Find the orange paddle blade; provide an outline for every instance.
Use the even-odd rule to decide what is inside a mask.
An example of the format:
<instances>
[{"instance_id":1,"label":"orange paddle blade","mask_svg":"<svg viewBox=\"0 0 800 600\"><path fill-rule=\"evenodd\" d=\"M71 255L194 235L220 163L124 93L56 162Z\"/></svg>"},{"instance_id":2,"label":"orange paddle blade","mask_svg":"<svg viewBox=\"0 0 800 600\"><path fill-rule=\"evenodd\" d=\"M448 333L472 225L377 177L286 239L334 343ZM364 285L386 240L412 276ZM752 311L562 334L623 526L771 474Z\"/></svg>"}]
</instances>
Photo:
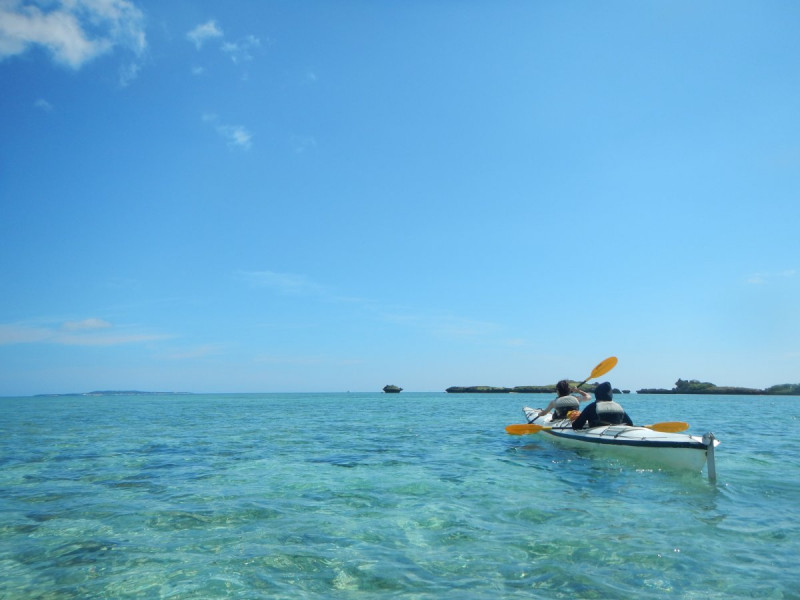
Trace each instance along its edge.
<instances>
[{"instance_id":1,"label":"orange paddle blade","mask_svg":"<svg viewBox=\"0 0 800 600\"><path fill-rule=\"evenodd\" d=\"M509 434L515 435L534 434L546 429L551 429L551 427L544 426L532 424L513 424L506 426L505 430Z\"/></svg>"},{"instance_id":2,"label":"orange paddle blade","mask_svg":"<svg viewBox=\"0 0 800 600\"><path fill-rule=\"evenodd\" d=\"M593 379L601 376L607 373L615 367L618 361L617 357L612 356L604 360L595 367L591 373L589 379Z\"/></svg>"},{"instance_id":3,"label":"orange paddle blade","mask_svg":"<svg viewBox=\"0 0 800 600\"><path fill-rule=\"evenodd\" d=\"M643 427L656 431L674 433L685 431L689 428L689 424L685 422L661 422L650 425L646 425Z\"/></svg>"},{"instance_id":4,"label":"orange paddle blade","mask_svg":"<svg viewBox=\"0 0 800 600\"><path fill-rule=\"evenodd\" d=\"M577 388L579 388L592 379L602 376L614 368L618 361L617 357L612 356L604 360L593 369L589 377L588 377L582 382L577 385Z\"/></svg>"}]
</instances>

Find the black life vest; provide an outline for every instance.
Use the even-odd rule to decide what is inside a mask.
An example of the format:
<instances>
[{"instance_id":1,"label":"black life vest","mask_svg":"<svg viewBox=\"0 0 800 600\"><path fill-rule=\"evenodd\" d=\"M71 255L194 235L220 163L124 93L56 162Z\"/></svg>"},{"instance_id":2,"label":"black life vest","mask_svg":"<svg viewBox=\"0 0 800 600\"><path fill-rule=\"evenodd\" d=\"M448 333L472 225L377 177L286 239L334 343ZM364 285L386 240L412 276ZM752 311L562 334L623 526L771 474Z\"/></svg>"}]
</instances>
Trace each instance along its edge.
<instances>
[{"instance_id":1,"label":"black life vest","mask_svg":"<svg viewBox=\"0 0 800 600\"><path fill-rule=\"evenodd\" d=\"M597 419L600 425L616 425L624 423L624 410L622 406L613 400L611 401L596 401L596 411Z\"/></svg>"}]
</instances>

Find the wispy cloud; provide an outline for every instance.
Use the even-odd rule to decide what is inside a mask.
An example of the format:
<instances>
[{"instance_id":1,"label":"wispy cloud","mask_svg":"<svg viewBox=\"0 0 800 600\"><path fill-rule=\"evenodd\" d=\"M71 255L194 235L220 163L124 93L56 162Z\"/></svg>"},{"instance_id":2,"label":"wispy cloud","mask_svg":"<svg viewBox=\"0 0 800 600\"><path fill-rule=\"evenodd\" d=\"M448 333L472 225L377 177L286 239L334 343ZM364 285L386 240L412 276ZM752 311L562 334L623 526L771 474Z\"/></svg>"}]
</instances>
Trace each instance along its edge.
<instances>
[{"instance_id":1,"label":"wispy cloud","mask_svg":"<svg viewBox=\"0 0 800 600\"><path fill-rule=\"evenodd\" d=\"M0 324L0 345L7 345L33 343L46 341L52 338L56 333L55 331L47 328L15 324Z\"/></svg>"},{"instance_id":2,"label":"wispy cloud","mask_svg":"<svg viewBox=\"0 0 800 600\"><path fill-rule=\"evenodd\" d=\"M217 130L228 142L230 146L248 149L252 146L252 135L247 129L240 125L217 125Z\"/></svg>"},{"instance_id":3,"label":"wispy cloud","mask_svg":"<svg viewBox=\"0 0 800 600\"><path fill-rule=\"evenodd\" d=\"M198 25L186 34L187 39L194 44L199 52L205 45L213 40L220 42L218 48L225 55L236 65L253 60L254 51L262 45L261 40L254 35L248 34L233 41L225 40L223 31L214 18L204 23ZM197 66L192 71L199 75Z\"/></svg>"},{"instance_id":4,"label":"wispy cloud","mask_svg":"<svg viewBox=\"0 0 800 600\"><path fill-rule=\"evenodd\" d=\"M205 344L196 346L180 349L160 355L160 358L167 360L176 360L174 361L204 358L210 356L218 355L222 353L222 349L220 346L212 344Z\"/></svg>"},{"instance_id":5,"label":"wispy cloud","mask_svg":"<svg viewBox=\"0 0 800 600\"><path fill-rule=\"evenodd\" d=\"M64 0L34 4L17 0L0 0L0 59L24 53L34 46L41 46L49 51L56 62L77 70L89 61L118 47L123 48L133 53L138 60L147 47L143 13L129 0ZM139 69L126 66L126 75L120 79L129 81Z\"/></svg>"},{"instance_id":6,"label":"wispy cloud","mask_svg":"<svg viewBox=\"0 0 800 600\"><path fill-rule=\"evenodd\" d=\"M62 329L69 331L81 331L103 329L110 328L112 327L111 323L101 319L95 318L89 318L81 321L70 321L66 322L62 325Z\"/></svg>"},{"instance_id":7,"label":"wispy cloud","mask_svg":"<svg viewBox=\"0 0 800 600\"><path fill-rule=\"evenodd\" d=\"M306 135L293 135L290 140L293 150L296 154L302 154L306 152L314 150L317 146L317 142L315 137Z\"/></svg>"},{"instance_id":8,"label":"wispy cloud","mask_svg":"<svg viewBox=\"0 0 800 600\"><path fill-rule=\"evenodd\" d=\"M304 275L277 272L264 270L265 271L237 271L236 276L251 287L269 289L276 291L282 294L299 295L318 295L323 294L327 291L325 287L312 281Z\"/></svg>"},{"instance_id":9,"label":"wispy cloud","mask_svg":"<svg viewBox=\"0 0 800 600\"><path fill-rule=\"evenodd\" d=\"M212 19L205 23L198 25L193 29L187 33L186 37L192 42L193 42L198 50L208 41L214 39L223 37L223 32L218 26L215 20Z\"/></svg>"},{"instance_id":10,"label":"wispy cloud","mask_svg":"<svg viewBox=\"0 0 800 600\"><path fill-rule=\"evenodd\" d=\"M246 150L252 148L252 133L241 125L232 125L220 122L219 118L213 114L204 114L202 118L203 121L213 126L216 131L222 138L226 140L229 147L238 148Z\"/></svg>"},{"instance_id":11,"label":"wispy cloud","mask_svg":"<svg viewBox=\"0 0 800 600\"><path fill-rule=\"evenodd\" d=\"M141 69L141 63L133 62L119 67L119 82L121 87L126 87L137 78Z\"/></svg>"},{"instance_id":12,"label":"wispy cloud","mask_svg":"<svg viewBox=\"0 0 800 600\"><path fill-rule=\"evenodd\" d=\"M486 336L498 332L500 328L496 323L472 319L446 314L441 315L425 314L417 314L383 313L382 317L385 321L425 330L438 337L462 339Z\"/></svg>"},{"instance_id":13,"label":"wispy cloud","mask_svg":"<svg viewBox=\"0 0 800 600\"><path fill-rule=\"evenodd\" d=\"M246 61L250 61L253 57L251 51L260 46L261 42L256 36L248 35L235 42L227 42L223 44L221 50L236 64Z\"/></svg>"},{"instance_id":14,"label":"wispy cloud","mask_svg":"<svg viewBox=\"0 0 800 600\"><path fill-rule=\"evenodd\" d=\"M73 335L62 335L56 336L49 341L57 344L75 346L113 346L143 343L167 339L171 337L166 335L127 333L121 332L116 334Z\"/></svg>"},{"instance_id":15,"label":"wispy cloud","mask_svg":"<svg viewBox=\"0 0 800 600\"><path fill-rule=\"evenodd\" d=\"M404 328L420 330L433 337L462 340L495 337L503 333L503 326L498 323L462 317L458 315L406 310L400 307L387 307L368 299L344 295L329 287L318 283L304 275L266 270L254 271L240 270L235 274L238 279L254 289L266 289L280 294L313 297L323 302L347 304L360 307L369 318L393 324ZM525 340L511 339L499 343L515 346L526 345Z\"/></svg>"},{"instance_id":16,"label":"wispy cloud","mask_svg":"<svg viewBox=\"0 0 800 600\"><path fill-rule=\"evenodd\" d=\"M105 320L96 318L89 318L78 321L69 321L59 324L48 324L40 326L22 323L0 324L0 345L26 344L39 343L74 346L112 346L147 342L169 338L169 335L135 332L127 328L117 328Z\"/></svg>"},{"instance_id":17,"label":"wispy cloud","mask_svg":"<svg viewBox=\"0 0 800 600\"><path fill-rule=\"evenodd\" d=\"M784 271L756 273L751 275L746 279L747 283L755 285L763 285L779 280L791 278L796 275L796 270L792 269L782 270Z\"/></svg>"},{"instance_id":18,"label":"wispy cloud","mask_svg":"<svg viewBox=\"0 0 800 600\"><path fill-rule=\"evenodd\" d=\"M323 356L289 356L261 355L254 358L254 362L265 364L282 365L311 366L331 365L334 366L348 366L361 364L365 361L358 359Z\"/></svg>"},{"instance_id":19,"label":"wispy cloud","mask_svg":"<svg viewBox=\"0 0 800 600\"><path fill-rule=\"evenodd\" d=\"M46 112L51 112L54 108L52 104L45 99L39 98L34 104L35 107Z\"/></svg>"}]
</instances>

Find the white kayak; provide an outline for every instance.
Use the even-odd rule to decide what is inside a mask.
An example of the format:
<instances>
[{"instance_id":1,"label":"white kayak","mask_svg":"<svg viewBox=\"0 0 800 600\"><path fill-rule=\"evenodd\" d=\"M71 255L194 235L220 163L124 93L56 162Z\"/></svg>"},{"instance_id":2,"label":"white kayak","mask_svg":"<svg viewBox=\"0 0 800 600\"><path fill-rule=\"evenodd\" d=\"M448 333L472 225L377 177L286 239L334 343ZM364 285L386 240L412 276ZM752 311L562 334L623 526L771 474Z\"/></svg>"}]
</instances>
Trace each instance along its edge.
<instances>
[{"instance_id":1,"label":"white kayak","mask_svg":"<svg viewBox=\"0 0 800 600\"><path fill-rule=\"evenodd\" d=\"M575 448L589 448L607 450L615 456L635 461L637 465L665 468L700 471L708 461L708 478L715 479L714 449L719 443L711 433L699 436L657 431L645 427L621 425L610 425L574 430L569 419L552 421L551 413L538 418L539 409L524 407L523 411L529 423L548 427L540 433L563 445Z\"/></svg>"}]
</instances>

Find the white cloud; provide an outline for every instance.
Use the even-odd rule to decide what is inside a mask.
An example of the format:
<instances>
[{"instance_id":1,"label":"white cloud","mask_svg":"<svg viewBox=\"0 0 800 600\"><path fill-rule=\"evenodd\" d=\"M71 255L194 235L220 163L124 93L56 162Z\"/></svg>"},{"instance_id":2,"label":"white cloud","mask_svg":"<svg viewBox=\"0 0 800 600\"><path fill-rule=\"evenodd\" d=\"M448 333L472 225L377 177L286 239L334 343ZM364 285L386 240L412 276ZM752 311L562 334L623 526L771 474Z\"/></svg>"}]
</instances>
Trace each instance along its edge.
<instances>
[{"instance_id":1,"label":"white cloud","mask_svg":"<svg viewBox=\"0 0 800 600\"><path fill-rule=\"evenodd\" d=\"M229 146L239 147L245 149L249 149L251 145L252 134L242 126L236 125L217 125L217 130L228 142Z\"/></svg>"},{"instance_id":2,"label":"white cloud","mask_svg":"<svg viewBox=\"0 0 800 600\"><path fill-rule=\"evenodd\" d=\"M188 32L186 37L193 42L198 50L208 41L217 38L224 36L222 30L217 26L216 21L212 19L205 23L197 26L189 32Z\"/></svg>"},{"instance_id":3,"label":"white cloud","mask_svg":"<svg viewBox=\"0 0 800 600\"><path fill-rule=\"evenodd\" d=\"M23 53L36 45L48 49L56 62L78 70L87 62L118 47L126 48L138 58L146 48L143 13L129 0L59 0L38 5L20 0L0 0L0 59ZM128 67L127 81L132 71Z\"/></svg>"},{"instance_id":4,"label":"white cloud","mask_svg":"<svg viewBox=\"0 0 800 600\"><path fill-rule=\"evenodd\" d=\"M62 329L69 331L104 329L112 327L111 323L101 319L95 318L89 318L81 321L70 321L66 322L62 325Z\"/></svg>"},{"instance_id":5,"label":"white cloud","mask_svg":"<svg viewBox=\"0 0 800 600\"><path fill-rule=\"evenodd\" d=\"M235 64L246 61L252 60L251 50L255 49L261 45L260 39L252 35L248 35L235 42L227 42L222 45L222 51L228 55Z\"/></svg>"},{"instance_id":6,"label":"white cloud","mask_svg":"<svg viewBox=\"0 0 800 600\"><path fill-rule=\"evenodd\" d=\"M208 113L202 116L203 121L212 125L215 129L217 133L225 139L230 147L240 148L246 150L250 149L252 145L252 133L243 126L239 125L233 125L221 123L216 115Z\"/></svg>"},{"instance_id":7,"label":"white cloud","mask_svg":"<svg viewBox=\"0 0 800 600\"><path fill-rule=\"evenodd\" d=\"M38 108L46 112L49 112L53 110L53 105L45 99L40 98L36 100L35 105Z\"/></svg>"},{"instance_id":8,"label":"white cloud","mask_svg":"<svg viewBox=\"0 0 800 600\"><path fill-rule=\"evenodd\" d=\"M261 40L255 36L250 34L233 41L223 41L219 47L221 51L229 57L234 64L242 63L253 59L253 51L262 45ZM198 51L209 41L224 38L224 33L213 19L205 23L198 25L186 34L187 39L195 44Z\"/></svg>"}]
</instances>

